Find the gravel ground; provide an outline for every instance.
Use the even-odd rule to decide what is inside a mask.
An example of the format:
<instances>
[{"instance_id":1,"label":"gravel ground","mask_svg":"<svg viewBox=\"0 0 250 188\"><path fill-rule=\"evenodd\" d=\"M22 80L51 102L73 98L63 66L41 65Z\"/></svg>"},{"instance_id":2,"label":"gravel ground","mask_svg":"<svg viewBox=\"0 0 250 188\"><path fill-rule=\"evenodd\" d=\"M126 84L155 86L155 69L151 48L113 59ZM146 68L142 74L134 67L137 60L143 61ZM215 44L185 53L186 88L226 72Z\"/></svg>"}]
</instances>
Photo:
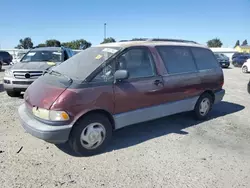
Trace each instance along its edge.
<instances>
[{"instance_id":1,"label":"gravel ground","mask_svg":"<svg viewBox=\"0 0 250 188\"><path fill-rule=\"evenodd\" d=\"M14 187L78 187L151 187L183 187L199 188L206 187L250 187L250 105L249 101L250 96L247 92L246 87L250 74L243 74L239 68L224 69L226 94L224 100L213 108L210 119L204 122L198 122L193 120L188 113L181 114L158 120L125 128L116 132L112 143L105 153L87 158L70 156L55 146L35 138L24 132L18 121L17 114L17 108L24 101L20 98L11 98L7 96L2 87L3 72L0 73L0 185L7 188Z\"/></svg>"}]
</instances>

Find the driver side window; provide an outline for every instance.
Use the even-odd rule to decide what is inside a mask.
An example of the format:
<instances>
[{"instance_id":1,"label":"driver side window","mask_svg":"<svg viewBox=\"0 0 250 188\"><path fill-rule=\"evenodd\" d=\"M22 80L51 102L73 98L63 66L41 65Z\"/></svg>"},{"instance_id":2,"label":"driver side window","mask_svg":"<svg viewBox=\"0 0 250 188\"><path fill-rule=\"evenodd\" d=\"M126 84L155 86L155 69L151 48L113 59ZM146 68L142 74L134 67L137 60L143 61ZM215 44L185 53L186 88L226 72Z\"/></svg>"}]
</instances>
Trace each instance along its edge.
<instances>
[{"instance_id":1,"label":"driver side window","mask_svg":"<svg viewBox=\"0 0 250 188\"><path fill-rule=\"evenodd\" d=\"M127 70L129 73L129 78L143 78L150 77L154 76L154 69L152 57L149 51L145 48L133 48L135 49L131 49L126 52L118 58L118 70Z\"/></svg>"}]
</instances>

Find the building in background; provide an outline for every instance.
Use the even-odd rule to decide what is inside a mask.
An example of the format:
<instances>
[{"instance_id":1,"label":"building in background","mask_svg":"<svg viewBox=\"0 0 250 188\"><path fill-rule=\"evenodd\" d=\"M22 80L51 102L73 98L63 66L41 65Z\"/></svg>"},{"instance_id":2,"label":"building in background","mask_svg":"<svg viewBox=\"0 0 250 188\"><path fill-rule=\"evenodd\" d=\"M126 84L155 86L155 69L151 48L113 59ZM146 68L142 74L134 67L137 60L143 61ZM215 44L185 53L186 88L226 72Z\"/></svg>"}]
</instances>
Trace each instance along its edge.
<instances>
[{"instance_id":1,"label":"building in background","mask_svg":"<svg viewBox=\"0 0 250 188\"><path fill-rule=\"evenodd\" d=\"M239 52L246 53L250 53L250 46L249 45L246 45L242 46L236 46L235 49Z\"/></svg>"}]
</instances>

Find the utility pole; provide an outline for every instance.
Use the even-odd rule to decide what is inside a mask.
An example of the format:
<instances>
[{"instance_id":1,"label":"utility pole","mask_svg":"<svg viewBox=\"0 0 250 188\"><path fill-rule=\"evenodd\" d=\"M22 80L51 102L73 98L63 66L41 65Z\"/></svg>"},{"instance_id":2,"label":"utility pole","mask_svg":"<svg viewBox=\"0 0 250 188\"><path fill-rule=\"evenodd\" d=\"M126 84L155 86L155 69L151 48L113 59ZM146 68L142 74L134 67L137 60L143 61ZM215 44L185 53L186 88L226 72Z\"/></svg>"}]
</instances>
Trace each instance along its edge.
<instances>
[{"instance_id":1,"label":"utility pole","mask_svg":"<svg viewBox=\"0 0 250 188\"><path fill-rule=\"evenodd\" d=\"M108 24L104 23L104 41L106 38L106 25Z\"/></svg>"}]
</instances>

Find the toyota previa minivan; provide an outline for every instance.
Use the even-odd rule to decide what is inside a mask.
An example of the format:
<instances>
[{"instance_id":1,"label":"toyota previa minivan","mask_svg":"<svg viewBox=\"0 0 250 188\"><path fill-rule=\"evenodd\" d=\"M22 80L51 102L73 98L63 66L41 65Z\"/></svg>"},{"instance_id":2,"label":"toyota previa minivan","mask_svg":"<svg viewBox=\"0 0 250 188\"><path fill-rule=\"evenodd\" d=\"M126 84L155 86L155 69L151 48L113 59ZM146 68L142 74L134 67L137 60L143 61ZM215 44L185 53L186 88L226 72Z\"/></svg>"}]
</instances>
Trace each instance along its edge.
<instances>
[{"instance_id":1,"label":"toyota previa minivan","mask_svg":"<svg viewBox=\"0 0 250 188\"><path fill-rule=\"evenodd\" d=\"M192 41L164 39L146 39L142 41L128 41L103 44L88 48L45 73L36 80L29 86L24 95L24 103L18 109L22 125L27 132L36 137L54 144L66 144L76 153L83 156L94 155L103 151L112 137L114 131L126 126L159 118L187 111L193 111L194 116L199 119L205 119L214 104L222 100L225 92L223 88L224 78L222 70L212 51L204 46Z\"/></svg>"}]
</instances>

